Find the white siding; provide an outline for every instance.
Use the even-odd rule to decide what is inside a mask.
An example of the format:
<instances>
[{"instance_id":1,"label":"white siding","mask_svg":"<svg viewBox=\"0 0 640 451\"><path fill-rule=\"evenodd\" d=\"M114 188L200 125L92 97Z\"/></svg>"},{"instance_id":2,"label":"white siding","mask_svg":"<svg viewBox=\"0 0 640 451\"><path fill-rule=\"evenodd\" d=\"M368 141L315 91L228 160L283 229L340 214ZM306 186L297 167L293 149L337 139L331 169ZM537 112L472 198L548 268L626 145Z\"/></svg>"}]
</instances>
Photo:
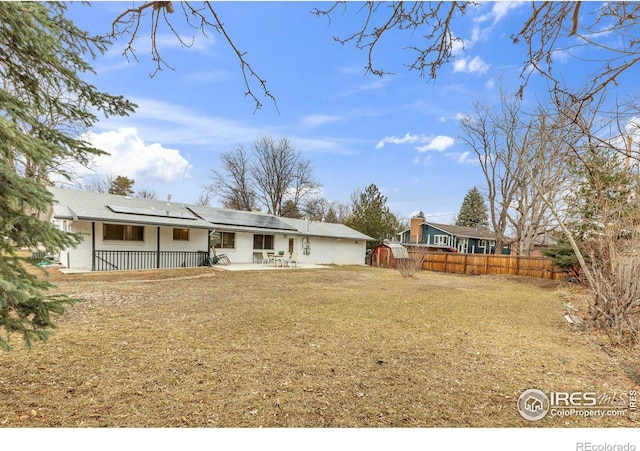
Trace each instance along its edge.
<instances>
[{"instance_id":1,"label":"white siding","mask_svg":"<svg viewBox=\"0 0 640 451\"><path fill-rule=\"evenodd\" d=\"M347 265L365 265L366 242L361 240L340 239L320 237L309 237L310 247L310 251L309 255L304 255L302 248L302 238L297 239L296 245L296 249L299 253L299 262L304 263Z\"/></svg>"},{"instance_id":2,"label":"white siding","mask_svg":"<svg viewBox=\"0 0 640 451\"><path fill-rule=\"evenodd\" d=\"M274 251L289 251L289 239L294 239L294 252L298 252L298 262L303 263L348 265L365 265L365 256L366 242L362 240L342 239L309 236L311 252L308 256L304 254L302 246L305 237L296 235L283 235L274 234ZM83 234L84 239L77 247L60 253L60 262L71 269L92 270L92 254L91 222L82 221L67 221L69 231ZM157 226L144 226L144 241L140 242L122 241L103 241L103 222L95 222L95 250L157 251ZM173 227L160 227L160 251L206 251L208 243L208 230L190 229L188 241L173 241ZM253 249L253 233L235 232L235 249L216 249L216 253L227 255L232 263L253 263L254 255L261 252ZM62 221L54 221L58 226L62 227Z\"/></svg>"},{"instance_id":3,"label":"white siding","mask_svg":"<svg viewBox=\"0 0 640 451\"><path fill-rule=\"evenodd\" d=\"M67 221L70 232L81 233L85 239L76 247L60 253L60 260L63 265L72 269L91 270L92 266L92 240L91 233L92 229L91 222L81 221ZM133 241L127 241L103 240L103 222L95 222L95 250L157 251L157 226L144 226L144 241L139 242ZM190 229L188 241L173 241L173 227L160 227L160 251L207 251L208 241L208 231L201 229ZM54 221L58 225L62 228L62 221Z\"/></svg>"},{"instance_id":4,"label":"white siding","mask_svg":"<svg viewBox=\"0 0 640 451\"><path fill-rule=\"evenodd\" d=\"M253 263L253 233L235 232L235 246L233 249L225 248L216 248L215 250L216 254L226 254L231 263Z\"/></svg>"},{"instance_id":5,"label":"white siding","mask_svg":"<svg viewBox=\"0 0 640 451\"><path fill-rule=\"evenodd\" d=\"M169 227L161 227L160 232L161 241L160 246L160 251L207 251L208 243L208 231L200 229L189 229L189 241L179 240L173 241L173 228ZM145 227L145 242L146 240L146 232L152 227ZM154 229L153 235L155 241L157 234ZM156 250L156 243L152 250Z\"/></svg>"}]
</instances>

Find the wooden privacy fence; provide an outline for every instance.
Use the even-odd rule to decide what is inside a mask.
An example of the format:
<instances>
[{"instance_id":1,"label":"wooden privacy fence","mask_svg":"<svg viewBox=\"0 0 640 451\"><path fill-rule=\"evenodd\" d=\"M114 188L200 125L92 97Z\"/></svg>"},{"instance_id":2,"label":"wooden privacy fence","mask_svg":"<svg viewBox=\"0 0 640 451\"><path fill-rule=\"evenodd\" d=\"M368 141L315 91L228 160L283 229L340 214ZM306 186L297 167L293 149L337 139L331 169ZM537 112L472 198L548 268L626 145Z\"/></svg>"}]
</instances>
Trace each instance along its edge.
<instances>
[{"instance_id":1,"label":"wooden privacy fence","mask_svg":"<svg viewBox=\"0 0 640 451\"><path fill-rule=\"evenodd\" d=\"M410 258L415 261L423 260L422 269L426 270L453 273L476 275L513 275L558 280L566 278L567 272L555 266L552 259L545 257L513 256L509 255L447 253L443 252L416 252L409 251Z\"/></svg>"}]
</instances>

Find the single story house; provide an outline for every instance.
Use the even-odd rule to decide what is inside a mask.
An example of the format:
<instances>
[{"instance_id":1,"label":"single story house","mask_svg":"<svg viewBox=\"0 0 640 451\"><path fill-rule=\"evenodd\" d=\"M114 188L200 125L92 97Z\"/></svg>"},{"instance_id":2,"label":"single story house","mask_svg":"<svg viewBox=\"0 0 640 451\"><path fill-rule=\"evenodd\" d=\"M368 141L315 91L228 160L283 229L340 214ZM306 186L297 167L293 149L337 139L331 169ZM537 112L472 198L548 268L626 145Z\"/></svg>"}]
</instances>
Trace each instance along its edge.
<instances>
[{"instance_id":1,"label":"single story house","mask_svg":"<svg viewBox=\"0 0 640 451\"><path fill-rule=\"evenodd\" d=\"M431 251L439 251L478 254L491 254L495 253L496 239L495 233L485 229L442 224L424 221L422 218L412 218L410 228L399 233L399 241L404 244L414 247L424 247ZM499 253L509 253L508 247Z\"/></svg>"},{"instance_id":2,"label":"single story house","mask_svg":"<svg viewBox=\"0 0 640 451\"><path fill-rule=\"evenodd\" d=\"M374 239L343 225L294 220L258 212L249 212L108 194L55 188L50 188L54 198L54 205L43 215L43 219L50 221L65 231L81 234L84 238L77 247L62 250L59 256L61 265L71 269L86 270L145 269L201 266L206 263L211 253L226 254L232 263L261 262L263 250L270 251L299 252L298 261L304 263L351 265L364 265L366 241Z\"/></svg>"},{"instance_id":3,"label":"single story house","mask_svg":"<svg viewBox=\"0 0 640 451\"><path fill-rule=\"evenodd\" d=\"M278 218L297 230L298 235L289 237L286 251L300 250L298 261L302 263L332 263L338 265L365 265L366 242L376 240L343 224L329 223L299 219L285 218Z\"/></svg>"}]
</instances>

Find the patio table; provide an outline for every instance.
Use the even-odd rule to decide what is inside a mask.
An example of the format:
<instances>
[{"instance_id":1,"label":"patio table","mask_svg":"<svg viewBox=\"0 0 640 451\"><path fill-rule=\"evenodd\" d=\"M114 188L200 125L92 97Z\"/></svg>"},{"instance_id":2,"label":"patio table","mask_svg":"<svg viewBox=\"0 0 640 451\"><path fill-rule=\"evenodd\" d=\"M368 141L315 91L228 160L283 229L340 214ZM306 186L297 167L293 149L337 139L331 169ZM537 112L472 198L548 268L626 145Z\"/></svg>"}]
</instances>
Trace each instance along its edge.
<instances>
[{"instance_id":1,"label":"patio table","mask_svg":"<svg viewBox=\"0 0 640 451\"><path fill-rule=\"evenodd\" d=\"M286 263L289 263L284 259L284 255L282 255L275 253L267 253L268 257L273 257L274 261L274 267L278 267L278 262L280 262L280 266L284 267Z\"/></svg>"}]
</instances>

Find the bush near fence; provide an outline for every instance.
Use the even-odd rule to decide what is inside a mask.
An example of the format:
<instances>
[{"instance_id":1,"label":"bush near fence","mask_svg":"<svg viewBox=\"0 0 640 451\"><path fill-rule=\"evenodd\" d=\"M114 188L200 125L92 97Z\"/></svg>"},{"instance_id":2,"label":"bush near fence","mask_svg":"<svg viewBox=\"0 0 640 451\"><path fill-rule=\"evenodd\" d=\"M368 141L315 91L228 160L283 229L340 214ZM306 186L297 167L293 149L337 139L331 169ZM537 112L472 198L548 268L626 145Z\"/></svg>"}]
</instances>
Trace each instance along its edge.
<instances>
[{"instance_id":1,"label":"bush near fence","mask_svg":"<svg viewBox=\"0 0 640 451\"><path fill-rule=\"evenodd\" d=\"M433 271L473 275L512 275L541 278L555 280L565 280L568 272L555 266L553 260L547 257L538 257L503 255L485 254L468 254L437 252L421 252L409 251L409 255L412 260L422 259L422 269Z\"/></svg>"}]
</instances>

